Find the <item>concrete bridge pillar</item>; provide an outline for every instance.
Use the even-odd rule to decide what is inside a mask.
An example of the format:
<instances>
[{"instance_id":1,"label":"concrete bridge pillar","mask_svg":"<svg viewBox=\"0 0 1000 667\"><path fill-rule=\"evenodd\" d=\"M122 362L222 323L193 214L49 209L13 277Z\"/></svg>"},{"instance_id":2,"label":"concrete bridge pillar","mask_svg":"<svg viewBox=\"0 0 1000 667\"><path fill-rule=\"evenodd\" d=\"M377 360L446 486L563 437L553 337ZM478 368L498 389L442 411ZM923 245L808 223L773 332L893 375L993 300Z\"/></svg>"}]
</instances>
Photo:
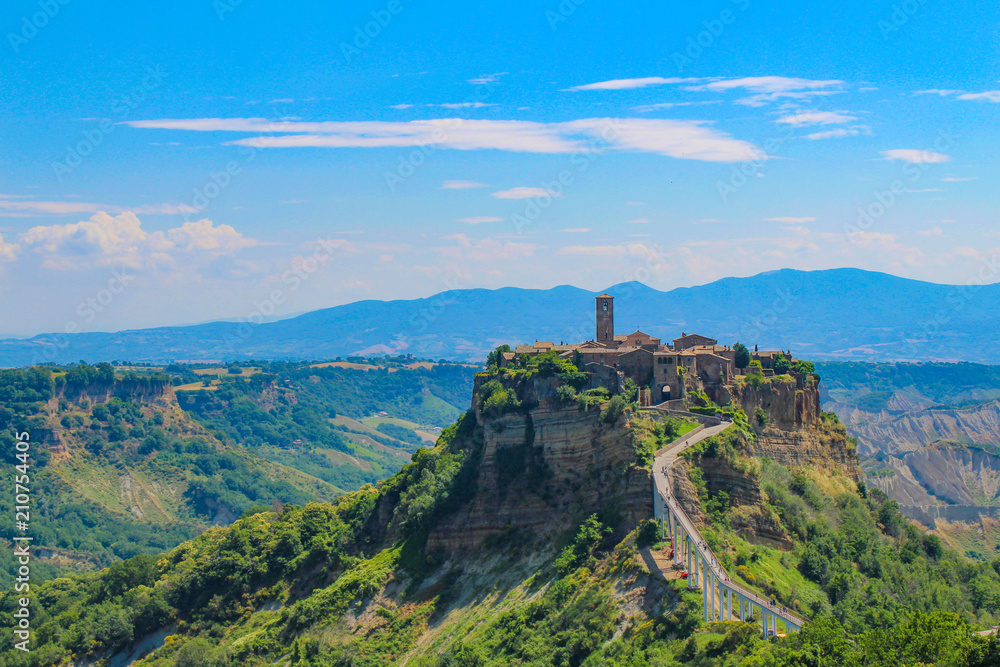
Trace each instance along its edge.
<instances>
[{"instance_id":1,"label":"concrete bridge pillar","mask_svg":"<svg viewBox=\"0 0 1000 667\"><path fill-rule=\"evenodd\" d=\"M710 620L716 620L716 586L717 582L715 572L709 569L710 587Z\"/></svg>"}]
</instances>

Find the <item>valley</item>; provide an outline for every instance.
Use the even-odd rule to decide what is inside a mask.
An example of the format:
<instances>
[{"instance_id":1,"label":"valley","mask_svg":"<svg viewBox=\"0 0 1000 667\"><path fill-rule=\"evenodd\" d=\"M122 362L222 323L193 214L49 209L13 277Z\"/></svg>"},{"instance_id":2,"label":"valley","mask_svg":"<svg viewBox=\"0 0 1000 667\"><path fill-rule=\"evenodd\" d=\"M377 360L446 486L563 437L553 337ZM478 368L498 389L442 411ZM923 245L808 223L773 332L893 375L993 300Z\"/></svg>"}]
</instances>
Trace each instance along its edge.
<instances>
[{"instance_id":1,"label":"valley","mask_svg":"<svg viewBox=\"0 0 1000 667\"><path fill-rule=\"evenodd\" d=\"M384 361L378 363L288 364L222 368L174 364L168 367L88 365L0 371L0 416L5 446L13 431L27 431L34 440L35 545L44 553L37 566L41 577L54 578L66 573L89 571L138 554L162 552L214 525L227 525L252 508L332 500L363 485L378 482L403 467L416 449L431 442L460 410L453 404L467 401L472 369L465 366ZM0 582L8 586L13 567L9 550L3 551ZM10 499L2 500L0 511L14 511ZM8 526L1 536L8 541L13 534Z\"/></svg>"}]
</instances>

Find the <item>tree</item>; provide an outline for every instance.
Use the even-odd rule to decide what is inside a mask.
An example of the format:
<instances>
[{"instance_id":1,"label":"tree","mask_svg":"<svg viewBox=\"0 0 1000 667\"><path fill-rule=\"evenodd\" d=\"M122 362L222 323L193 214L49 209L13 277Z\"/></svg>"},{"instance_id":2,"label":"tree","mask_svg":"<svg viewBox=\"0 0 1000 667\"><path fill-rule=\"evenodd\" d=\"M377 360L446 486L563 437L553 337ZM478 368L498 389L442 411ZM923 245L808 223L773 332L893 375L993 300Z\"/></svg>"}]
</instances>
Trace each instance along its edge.
<instances>
[{"instance_id":1,"label":"tree","mask_svg":"<svg viewBox=\"0 0 1000 667\"><path fill-rule=\"evenodd\" d=\"M750 364L750 354L746 346L738 342L734 345L733 349L735 353L735 358L734 362L737 368L744 369Z\"/></svg>"},{"instance_id":2,"label":"tree","mask_svg":"<svg viewBox=\"0 0 1000 667\"><path fill-rule=\"evenodd\" d=\"M486 363L487 367L494 366L500 367L503 354L511 351L510 346L505 344L500 346L499 346L488 354Z\"/></svg>"},{"instance_id":3,"label":"tree","mask_svg":"<svg viewBox=\"0 0 1000 667\"><path fill-rule=\"evenodd\" d=\"M787 374L792 368L791 360L782 353L778 353L774 360L773 369L775 374L782 375Z\"/></svg>"}]
</instances>

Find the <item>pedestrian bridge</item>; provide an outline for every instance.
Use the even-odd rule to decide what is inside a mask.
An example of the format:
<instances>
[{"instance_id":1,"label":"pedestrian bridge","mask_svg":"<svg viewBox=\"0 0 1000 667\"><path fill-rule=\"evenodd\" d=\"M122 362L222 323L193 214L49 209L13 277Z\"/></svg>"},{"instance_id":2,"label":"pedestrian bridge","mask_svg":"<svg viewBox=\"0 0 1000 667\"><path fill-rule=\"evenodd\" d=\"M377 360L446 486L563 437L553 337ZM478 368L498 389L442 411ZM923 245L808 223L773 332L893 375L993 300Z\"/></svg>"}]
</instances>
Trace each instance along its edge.
<instances>
[{"instance_id":1,"label":"pedestrian bridge","mask_svg":"<svg viewBox=\"0 0 1000 667\"><path fill-rule=\"evenodd\" d=\"M798 631L808 620L734 582L711 551L691 520L678 503L673 492L673 466L681 452L701 441L718 434L734 425L730 422L703 419L700 426L656 453L653 468L654 517L659 521L673 548L673 563L686 568L688 572L688 586L690 590L701 590L704 602L704 617L706 622L717 620L733 620L760 623L763 636L773 636L783 629L787 633Z\"/></svg>"}]
</instances>

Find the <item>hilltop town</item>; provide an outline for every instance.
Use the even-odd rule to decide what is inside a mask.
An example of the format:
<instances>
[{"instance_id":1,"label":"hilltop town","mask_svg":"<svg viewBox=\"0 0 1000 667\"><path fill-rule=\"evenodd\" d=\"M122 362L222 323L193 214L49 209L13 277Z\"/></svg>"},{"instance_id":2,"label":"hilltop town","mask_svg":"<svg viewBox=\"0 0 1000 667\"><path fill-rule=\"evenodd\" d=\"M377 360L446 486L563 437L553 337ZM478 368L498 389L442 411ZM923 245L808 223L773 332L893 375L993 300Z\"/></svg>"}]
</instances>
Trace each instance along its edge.
<instances>
[{"instance_id":1,"label":"hilltop town","mask_svg":"<svg viewBox=\"0 0 1000 667\"><path fill-rule=\"evenodd\" d=\"M758 361L764 376L774 375L776 366L794 363L791 351L749 349L745 368L737 365L737 346L720 345L716 339L697 334L684 333L669 343L638 330L628 335L614 333L614 296L604 293L596 297L596 331L594 340L571 344L535 341L532 345L521 345L500 355L500 367L520 364L524 355L530 357L553 352L574 362L580 370L591 374L591 387L603 386L613 393L620 392L626 379L630 379L638 387L640 404L647 406L680 401L693 392L702 392L721 404L722 389Z\"/></svg>"}]
</instances>

